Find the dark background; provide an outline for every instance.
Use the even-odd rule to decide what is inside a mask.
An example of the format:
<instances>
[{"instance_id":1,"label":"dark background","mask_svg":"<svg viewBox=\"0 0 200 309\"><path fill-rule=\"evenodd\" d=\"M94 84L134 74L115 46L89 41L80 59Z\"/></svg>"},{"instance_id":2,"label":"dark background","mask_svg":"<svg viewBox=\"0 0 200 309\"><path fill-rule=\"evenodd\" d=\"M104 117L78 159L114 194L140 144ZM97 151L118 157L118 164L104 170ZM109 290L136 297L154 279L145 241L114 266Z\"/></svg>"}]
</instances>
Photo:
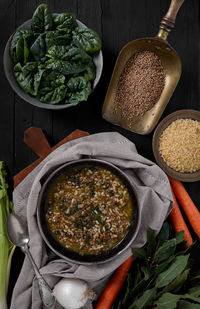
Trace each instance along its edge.
<instances>
[{"instance_id":1,"label":"dark background","mask_svg":"<svg viewBox=\"0 0 200 309\"><path fill-rule=\"evenodd\" d=\"M60 111L50 111L37 108L25 102L13 92L6 79L1 60L0 67L0 160L4 160L8 166L10 187L12 188L12 176L18 172L36 159L36 155L23 143L23 135L25 130L31 126L41 127L45 132L52 146L77 128L87 131L91 134L104 131L118 131L135 143L140 154L154 161L151 144L153 135L141 136L107 123L101 116L101 110L108 85L117 55L122 47L131 40L146 36L155 36L158 31L160 21L167 11L171 0L52 0L48 1L34 0L0 0L0 51L2 60L4 48L9 37L20 24L31 18L35 8L44 1L50 5L52 12L60 13L66 11L75 12L81 21L98 32L102 39L104 63L103 75L96 89L86 103L82 103L76 107ZM199 78L200 68L199 56L200 52L200 0L186 0L178 15L175 28L169 37L169 41L179 54L182 62L182 75L179 83L161 119L170 113L180 109L190 108L200 110L200 82ZM23 260L23 254L17 249L13 260L10 290L10 294ZM199 196L200 182L184 184L196 205L199 206Z\"/></svg>"}]
</instances>

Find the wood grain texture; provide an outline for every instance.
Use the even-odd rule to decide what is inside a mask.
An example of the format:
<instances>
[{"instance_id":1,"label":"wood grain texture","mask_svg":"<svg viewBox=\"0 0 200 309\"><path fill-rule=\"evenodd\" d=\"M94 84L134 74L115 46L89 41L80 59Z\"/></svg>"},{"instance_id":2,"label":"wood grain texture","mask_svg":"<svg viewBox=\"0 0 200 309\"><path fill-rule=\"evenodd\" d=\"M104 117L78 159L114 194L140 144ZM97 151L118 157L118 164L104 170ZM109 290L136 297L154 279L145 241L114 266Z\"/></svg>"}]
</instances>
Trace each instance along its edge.
<instances>
[{"instance_id":1,"label":"wood grain texture","mask_svg":"<svg viewBox=\"0 0 200 309\"><path fill-rule=\"evenodd\" d=\"M167 12L162 21L163 24L169 26L171 28L173 28L175 24L177 13L178 15L178 12L184 1L185 0L172 0L169 8Z\"/></svg>"},{"instance_id":2,"label":"wood grain texture","mask_svg":"<svg viewBox=\"0 0 200 309\"><path fill-rule=\"evenodd\" d=\"M4 73L3 66L3 61L2 63L4 48L9 37L13 33L15 29L15 1L2 1L0 4L0 16L1 28L7 31L1 31L0 44L1 48L0 49L0 59L1 57L0 66L0 79L1 83L0 100L0 160L4 160L9 168L11 172L13 172L14 166L14 141L15 137L14 122L15 117L14 106L14 94L12 90L9 86ZM2 25L6 25L6 27Z\"/></svg>"},{"instance_id":3,"label":"wood grain texture","mask_svg":"<svg viewBox=\"0 0 200 309\"><path fill-rule=\"evenodd\" d=\"M41 128L33 127L31 127L25 131L24 134L24 142L31 150L36 153L38 157L42 157L48 155L51 150L51 148Z\"/></svg>"},{"instance_id":4,"label":"wood grain texture","mask_svg":"<svg viewBox=\"0 0 200 309\"><path fill-rule=\"evenodd\" d=\"M62 111L51 112L34 107L25 102L13 93L6 80L1 69L3 85L1 96L1 131L8 142L2 146L2 158L8 158L8 163L10 170L15 173L32 161L35 157L23 143L23 133L30 125L42 127L52 143L57 142L77 127L92 133L103 131L116 130L124 134L138 145L140 152L152 159L151 144L151 136L142 137L111 125L104 121L101 116L101 108L116 58L123 45L134 39L145 36L153 36L157 33L160 21L167 11L170 1L153 0L155 1L143 0L138 2L129 0L124 1L120 0L58 0L60 1L50 0L48 2L53 12L72 11L78 14L78 18L97 31L102 38L103 43L104 65L103 76L96 90L90 97L87 103L80 104L79 106ZM179 84L165 111L164 116L175 110L182 108L194 108L199 109L199 95L200 91L199 82L199 2L195 0L185 1L178 15L176 26L169 37L169 41L179 54L182 60L183 68L182 76ZM1 35L3 44L16 27L31 17L36 6L43 2L39 0L23 0L21 1L3 1L1 5L5 17L0 18L2 25L6 23L7 27ZM2 116L5 109L7 118Z\"/></svg>"},{"instance_id":5,"label":"wood grain texture","mask_svg":"<svg viewBox=\"0 0 200 309\"><path fill-rule=\"evenodd\" d=\"M16 175L14 177L14 187L15 187L23 181L26 176L46 158L46 156L59 147L65 143L66 143L75 139L90 135L86 132L80 130L76 130L72 132L72 133L68 135L51 148L46 137L40 127L38 128L32 127L30 128L24 132L24 141L29 148L37 155L39 156L39 159L38 159L27 166ZM36 144L37 139L41 140L37 143Z\"/></svg>"},{"instance_id":6,"label":"wood grain texture","mask_svg":"<svg viewBox=\"0 0 200 309\"><path fill-rule=\"evenodd\" d=\"M118 131L135 143L140 154L154 161L151 144L152 134L145 136L134 134L104 121L101 115L101 110L108 85L117 56L121 48L130 41L145 36L156 36L161 19L166 13L170 4L170 0L143 0L137 1L127 0L49 0L45 2L49 4L53 12L71 11L76 13L79 19L97 31L102 38L104 62L103 74L99 84L87 102L66 110L53 112L39 109L30 105L14 94L5 77L1 63L0 78L1 82L0 103L0 159L5 160L12 176L37 159L37 157L23 142L24 131L31 126L42 127L51 145L55 144L77 128L89 132L90 134L103 131ZM177 16L175 27L169 36L168 40L181 57L183 72L179 83L161 119L170 113L179 109L189 108L200 110L200 19L200 4L198 0L186 0ZM1 49L0 53L2 60L3 50L7 40L18 26L31 17L38 4L43 3L43 0L0 0ZM185 185L197 207L200 207L199 198L199 188L200 182ZM22 262L17 265L16 275ZM18 251L17 255L21 260L22 256ZM13 286L14 279L11 284L11 290Z\"/></svg>"},{"instance_id":7,"label":"wood grain texture","mask_svg":"<svg viewBox=\"0 0 200 309\"><path fill-rule=\"evenodd\" d=\"M90 95L89 99L86 104L81 104L76 107L77 116L76 119L77 127L83 130L96 133L104 131L110 131L110 124L104 121L101 115L102 103L105 96L107 82L106 84L103 79L105 67L104 65L103 71L103 75L97 87L94 92ZM102 11L101 4L100 0L88 0L88 6L83 5L85 0L77 0L77 15L79 19L89 27L93 29L98 33L101 38L103 37L102 30Z\"/></svg>"}]
</instances>

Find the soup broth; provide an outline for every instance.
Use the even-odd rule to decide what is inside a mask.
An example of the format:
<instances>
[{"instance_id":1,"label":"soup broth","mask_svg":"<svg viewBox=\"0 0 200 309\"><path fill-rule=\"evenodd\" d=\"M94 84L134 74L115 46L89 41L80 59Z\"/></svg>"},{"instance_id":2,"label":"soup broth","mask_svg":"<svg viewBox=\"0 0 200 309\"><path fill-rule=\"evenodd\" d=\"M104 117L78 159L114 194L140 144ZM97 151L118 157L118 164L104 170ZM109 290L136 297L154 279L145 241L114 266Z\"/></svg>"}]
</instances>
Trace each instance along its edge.
<instances>
[{"instance_id":1,"label":"soup broth","mask_svg":"<svg viewBox=\"0 0 200 309\"><path fill-rule=\"evenodd\" d=\"M49 192L46 203L46 218L50 230L54 237L68 249L77 252L81 255L97 255L114 247L124 238L131 224L133 208L131 197L127 188L117 176L107 169L95 166L81 166L83 167L73 168L58 178L52 186Z\"/></svg>"}]
</instances>

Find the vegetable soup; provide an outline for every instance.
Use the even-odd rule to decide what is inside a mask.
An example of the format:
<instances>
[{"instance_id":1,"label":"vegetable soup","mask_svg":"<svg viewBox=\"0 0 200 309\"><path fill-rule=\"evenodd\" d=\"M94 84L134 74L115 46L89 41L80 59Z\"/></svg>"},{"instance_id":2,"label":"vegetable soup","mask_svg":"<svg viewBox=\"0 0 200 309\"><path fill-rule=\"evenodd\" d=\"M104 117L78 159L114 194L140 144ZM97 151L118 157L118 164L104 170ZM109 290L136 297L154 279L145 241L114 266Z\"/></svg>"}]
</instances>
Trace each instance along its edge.
<instances>
[{"instance_id":1,"label":"vegetable soup","mask_svg":"<svg viewBox=\"0 0 200 309\"><path fill-rule=\"evenodd\" d=\"M133 210L131 197L127 188L117 176L107 169L95 166L81 166L83 167L73 168L58 178L52 186L49 192L46 203L46 217L48 224L50 230L56 239L64 245L68 249L77 252L81 255L85 255L92 254L96 255L109 250L118 244L124 238L131 224Z\"/></svg>"}]
</instances>

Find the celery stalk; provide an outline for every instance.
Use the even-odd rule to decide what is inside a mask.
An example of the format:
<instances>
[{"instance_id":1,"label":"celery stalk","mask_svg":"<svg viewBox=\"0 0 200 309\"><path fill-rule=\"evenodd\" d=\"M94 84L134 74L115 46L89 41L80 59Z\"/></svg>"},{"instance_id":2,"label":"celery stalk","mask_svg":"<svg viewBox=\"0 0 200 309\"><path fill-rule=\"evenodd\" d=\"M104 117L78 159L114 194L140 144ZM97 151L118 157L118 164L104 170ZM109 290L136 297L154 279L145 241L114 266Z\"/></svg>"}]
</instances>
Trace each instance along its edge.
<instances>
[{"instance_id":1,"label":"celery stalk","mask_svg":"<svg viewBox=\"0 0 200 309\"><path fill-rule=\"evenodd\" d=\"M7 191L8 187L8 185L5 178L6 176L5 166L3 161L0 161L0 309L7 309L7 303L6 299L9 279L11 260L14 250L15 246L12 245L9 241L7 237L6 228L6 223L7 217L13 210L12 204L9 199Z\"/></svg>"}]
</instances>

